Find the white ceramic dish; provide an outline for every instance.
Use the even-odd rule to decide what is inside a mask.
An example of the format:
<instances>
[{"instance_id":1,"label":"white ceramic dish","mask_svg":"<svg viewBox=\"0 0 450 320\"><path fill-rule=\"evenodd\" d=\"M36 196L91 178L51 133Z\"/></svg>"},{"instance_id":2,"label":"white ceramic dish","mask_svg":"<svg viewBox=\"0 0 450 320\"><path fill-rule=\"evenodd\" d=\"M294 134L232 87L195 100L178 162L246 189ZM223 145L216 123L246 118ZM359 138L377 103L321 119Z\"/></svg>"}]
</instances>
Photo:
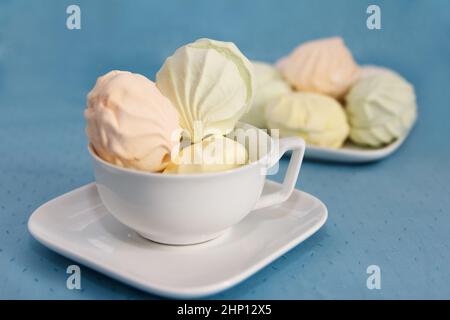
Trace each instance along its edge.
<instances>
[{"instance_id":1,"label":"white ceramic dish","mask_svg":"<svg viewBox=\"0 0 450 320\"><path fill-rule=\"evenodd\" d=\"M198 297L213 294L231 287L247 278L316 232L327 220L327 209L321 201L306 193L295 189L288 200L278 205L253 211L238 224L216 239L200 244L188 246L174 246L159 244L145 239L119 222L107 211L99 197L96 186L92 183L61 196L43 205L32 214L28 223L29 232L40 242L51 249L65 256L125 283L155 294L171 297ZM282 186L276 182L266 181L263 193L268 194L281 190Z\"/></svg>"},{"instance_id":2,"label":"white ceramic dish","mask_svg":"<svg viewBox=\"0 0 450 320\"><path fill-rule=\"evenodd\" d=\"M336 149L327 148L308 145L306 146L305 159L337 162L350 163L360 163L376 161L387 157L397 150L403 143L407 137L407 134L405 136L384 147L375 149L361 147L347 142L342 148Z\"/></svg>"},{"instance_id":3,"label":"white ceramic dish","mask_svg":"<svg viewBox=\"0 0 450 320\"><path fill-rule=\"evenodd\" d=\"M263 131L245 124L238 124L234 132L238 140L246 143L247 150L256 150L248 153L252 162L235 169L212 173L172 174L151 173L122 168L111 164L98 157L90 146L89 150L93 160L94 172L100 198L107 209L114 217L146 238L162 243L181 245L199 243L215 238L240 221L252 210L270 206L285 201L294 189L305 151L305 144L302 139L294 137L283 138L278 140L273 139ZM279 161L282 155L291 150L292 156L284 180L282 189L272 194L260 197L268 169Z\"/></svg>"}]
</instances>

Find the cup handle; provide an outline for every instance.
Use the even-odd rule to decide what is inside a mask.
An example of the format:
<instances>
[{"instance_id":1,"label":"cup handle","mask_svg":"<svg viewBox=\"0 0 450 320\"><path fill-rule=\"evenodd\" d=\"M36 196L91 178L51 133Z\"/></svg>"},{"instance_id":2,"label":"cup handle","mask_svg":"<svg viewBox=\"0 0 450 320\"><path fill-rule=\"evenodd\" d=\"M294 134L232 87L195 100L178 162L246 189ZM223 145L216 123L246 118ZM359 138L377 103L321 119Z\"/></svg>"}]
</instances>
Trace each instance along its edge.
<instances>
[{"instance_id":1,"label":"cup handle","mask_svg":"<svg viewBox=\"0 0 450 320\"><path fill-rule=\"evenodd\" d=\"M296 137L289 137L287 138L283 138L279 140L279 152L271 155L269 159L270 167L279 161L283 155L283 154L292 149L293 152L283 181L281 190L276 192L261 196L257 202L253 210L259 209L281 203L287 200L294 190L304 155L305 149L305 143L303 139Z\"/></svg>"}]
</instances>

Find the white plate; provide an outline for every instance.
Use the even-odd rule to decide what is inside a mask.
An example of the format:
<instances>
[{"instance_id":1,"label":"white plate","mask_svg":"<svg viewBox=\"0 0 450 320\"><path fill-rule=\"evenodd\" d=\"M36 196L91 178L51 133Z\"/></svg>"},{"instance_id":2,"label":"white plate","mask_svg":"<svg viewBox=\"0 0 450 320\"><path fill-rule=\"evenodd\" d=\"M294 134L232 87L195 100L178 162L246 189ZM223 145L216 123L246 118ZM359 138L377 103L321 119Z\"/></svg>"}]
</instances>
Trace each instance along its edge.
<instances>
[{"instance_id":1,"label":"white plate","mask_svg":"<svg viewBox=\"0 0 450 320\"><path fill-rule=\"evenodd\" d=\"M388 156L398 149L406 139L407 135L384 147L375 149L361 147L348 142L342 148L334 149L307 145L305 153L305 159L352 163L359 163L370 162L380 160Z\"/></svg>"},{"instance_id":2,"label":"white plate","mask_svg":"<svg viewBox=\"0 0 450 320\"><path fill-rule=\"evenodd\" d=\"M171 297L198 297L213 294L231 287L247 278L316 232L327 220L327 209L321 201L306 193L296 190L288 200L280 205L252 212L242 221L221 237L205 243L191 246L168 246L146 240L114 219L103 206L97 192L96 185L92 183L57 198L45 204L36 210L29 219L28 226L30 232L41 243L59 253L119 280L148 292ZM267 181L265 187L265 192L280 189L280 184Z\"/></svg>"}]
</instances>

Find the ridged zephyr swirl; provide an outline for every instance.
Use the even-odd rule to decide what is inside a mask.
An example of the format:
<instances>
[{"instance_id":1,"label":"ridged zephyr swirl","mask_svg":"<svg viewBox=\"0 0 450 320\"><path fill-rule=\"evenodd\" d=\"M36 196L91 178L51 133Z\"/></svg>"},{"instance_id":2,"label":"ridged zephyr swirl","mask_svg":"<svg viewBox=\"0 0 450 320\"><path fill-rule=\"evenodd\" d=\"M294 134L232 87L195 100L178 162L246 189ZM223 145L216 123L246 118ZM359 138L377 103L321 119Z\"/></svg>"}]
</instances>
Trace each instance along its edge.
<instances>
[{"instance_id":1,"label":"ridged zephyr swirl","mask_svg":"<svg viewBox=\"0 0 450 320\"><path fill-rule=\"evenodd\" d=\"M280 136L300 136L309 144L322 147L326 147L337 148L341 146L348 136L349 128L344 110L340 104L333 98L320 94L305 92L293 92L295 93L286 94L271 102L266 108L266 118L269 128L274 129L280 129Z\"/></svg>"},{"instance_id":2,"label":"ridged zephyr swirl","mask_svg":"<svg viewBox=\"0 0 450 320\"><path fill-rule=\"evenodd\" d=\"M206 39L201 39L177 49L171 57L167 58L164 64L157 74L156 81L158 87L164 95L170 99L180 114L180 125L189 134L191 141L197 142L209 134L226 134L233 130L236 123L242 115L249 110L253 94L253 83L252 64L239 50L233 43L217 41Z\"/></svg>"},{"instance_id":3,"label":"ridged zephyr swirl","mask_svg":"<svg viewBox=\"0 0 450 320\"><path fill-rule=\"evenodd\" d=\"M186 146L185 148L181 150L177 158L166 169L163 173L191 173L214 172L229 170L246 164L248 160L248 156L246 148L238 142L232 139L223 136L213 135L204 139L200 142Z\"/></svg>"},{"instance_id":4,"label":"ridged zephyr swirl","mask_svg":"<svg viewBox=\"0 0 450 320\"><path fill-rule=\"evenodd\" d=\"M259 128L266 128L265 113L265 108L269 101L282 95L291 92L292 90L290 86L282 76L279 70L272 65L266 63L253 61L254 73L255 80L254 97L250 111L246 113L242 116L241 121L255 126Z\"/></svg>"},{"instance_id":5,"label":"ridged zephyr swirl","mask_svg":"<svg viewBox=\"0 0 450 320\"><path fill-rule=\"evenodd\" d=\"M112 71L98 79L92 91L88 94L87 107L84 114L87 122L86 132L90 142L98 155L106 161L120 166L153 172L162 171L170 161L170 153L173 146L178 142L180 129L178 122L178 115L176 110L168 99L162 95L154 83L142 75L121 71Z\"/></svg>"},{"instance_id":6,"label":"ridged zephyr swirl","mask_svg":"<svg viewBox=\"0 0 450 320\"><path fill-rule=\"evenodd\" d=\"M346 98L347 103L346 108L351 128L350 134L350 138L354 143L375 147L379 147L405 135L415 122L417 115L417 110L415 94L413 86L400 76L392 72L384 72L361 79L354 85Z\"/></svg>"},{"instance_id":7,"label":"ridged zephyr swirl","mask_svg":"<svg viewBox=\"0 0 450 320\"><path fill-rule=\"evenodd\" d=\"M349 88L357 79L359 71L358 67L353 58L351 53L342 39L338 37L334 37L307 42L299 46L288 56L280 60L277 65L286 79L299 91L307 91L325 94L337 98L341 98L347 92Z\"/></svg>"}]
</instances>

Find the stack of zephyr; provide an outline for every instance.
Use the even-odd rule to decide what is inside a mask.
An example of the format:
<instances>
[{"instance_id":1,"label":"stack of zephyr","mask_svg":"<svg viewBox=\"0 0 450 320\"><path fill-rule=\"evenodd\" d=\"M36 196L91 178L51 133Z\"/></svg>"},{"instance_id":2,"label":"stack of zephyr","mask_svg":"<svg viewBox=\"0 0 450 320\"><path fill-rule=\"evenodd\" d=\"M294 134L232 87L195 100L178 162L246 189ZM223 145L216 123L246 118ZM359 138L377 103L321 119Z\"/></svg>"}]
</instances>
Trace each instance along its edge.
<instances>
[{"instance_id":1,"label":"stack of zephyr","mask_svg":"<svg viewBox=\"0 0 450 320\"><path fill-rule=\"evenodd\" d=\"M117 166L149 172L169 174L185 174L224 171L239 167L249 162L249 156L245 146L227 135L232 133L242 115L249 111L253 95L253 65L233 43L206 39L200 39L177 49L172 56L168 57L156 75L156 83L142 75L127 71L113 70L98 78L94 87L87 96L87 106L84 113L87 124L86 132L93 151L102 159Z\"/></svg>"},{"instance_id":2,"label":"stack of zephyr","mask_svg":"<svg viewBox=\"0 0 450 320\"><path fill-rule=\"evenodd\" d=\"M240 120L261 128L278 129L281 136L300 136L310 145L331 148L340 148L347 140L364 147L375 148L384 146L407 134L415 122L417 115L416 99L413 86L396 72L385 68L370 66L358 66L351 53L341 38L335 37L306 42L294 49L292 53L278 61L275 66L261 62L254 62L255 94L251 109Z\"/></svg>"}]
</instances>

